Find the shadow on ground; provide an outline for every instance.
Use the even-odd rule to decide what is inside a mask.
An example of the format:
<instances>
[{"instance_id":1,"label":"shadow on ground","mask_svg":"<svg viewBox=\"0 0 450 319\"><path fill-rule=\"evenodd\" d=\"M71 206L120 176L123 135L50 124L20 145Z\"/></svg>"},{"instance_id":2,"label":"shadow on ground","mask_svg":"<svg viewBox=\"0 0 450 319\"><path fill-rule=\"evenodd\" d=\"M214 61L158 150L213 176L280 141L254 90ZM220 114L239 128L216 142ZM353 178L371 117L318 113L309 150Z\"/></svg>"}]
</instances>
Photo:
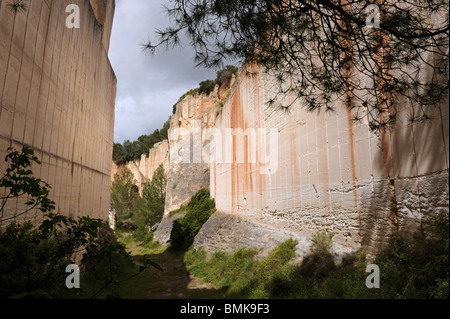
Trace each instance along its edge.
<instances>
[{"instance_id":1,"label":"shadow on ground","mask_svg":"<svg viewBox=\"0 0 450 319\"><path fill-rule=\"evenodd\" d=\"M184 262L184 252L166 250L161 252L146 254L140 254L132 255L132 258L136 265L142 265L140 261L143 257L149 258L160 266L165 271L162 272L155 268L150 267L137 276L121 284L119 292L120 297L124 299L214 299L231 298L226 292L227 288L218 289L211 284L204 281L200 278L192 276L185 267Z\"/></svg>"}]
</instances>

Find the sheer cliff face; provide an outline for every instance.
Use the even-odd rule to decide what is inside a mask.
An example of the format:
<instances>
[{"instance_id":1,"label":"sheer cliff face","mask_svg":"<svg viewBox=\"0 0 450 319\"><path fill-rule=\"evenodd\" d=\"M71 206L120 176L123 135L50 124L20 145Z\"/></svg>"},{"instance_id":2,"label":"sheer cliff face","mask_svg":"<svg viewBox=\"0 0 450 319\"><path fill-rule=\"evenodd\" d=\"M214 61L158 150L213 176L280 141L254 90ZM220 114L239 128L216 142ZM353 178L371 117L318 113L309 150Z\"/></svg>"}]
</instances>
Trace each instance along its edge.
<instances>
[{"instance_id":1,"label":"sheer cliff face","mask_svg":"<svg viewBox=\"0 0 450 319\"><path fill-rule=\"evenodd\" d=\"M241 228L240 234L246 233L239 221L227 223L211 220L197 239L196 245L216 245L219 238L228 238L230 243L259 246L270 241L266 238L284 232L298 237L307 236L319 230L325 230L335 233L334 242L342 247L358 248L362 245L370 250L379 249L396 232L428 231L432 217L441 212L448 213L449 189L448 184L449 162L448 157L449 109L447 100L432 111L433 122L412 124L408 122L409 109L404 101L399 101L397 108L398 118L396 127L388 132L372 133L365 122L353 123L351 112L342 105L336 105L336 112L316 114L307 112L299 103L295 103L288 113L267 104L276 85L275 78L253 66L247 66L249 72L243 72L229 99L215 122L215 126L225 138L231 132L236 138L217 146L222 152L212 149L212 155L221 157L221 161L216 159L211 166L211 192L215 199L218 210L232 216L234 220L245 220L253 225L261 225L260 235L250 235L254 240L234 239L233 234ZM292 96L287 95L282 98L293 100Z\"/></svg>"},{"instance_id":2,"label":"sheer cliff face","mask_svg":"<svg viewBox=\"0 0 450 319\"><path fill-rule=\"evenodd\" d=\"M169 169L165 212L167 214L188 202L195 193L202 188L209 188L210 184L209 141L203 139L204 132L209 128L213 127L215 119L221 108L219 94L220 88L216 87L215 91L208 96L203 94L188 96L177 105L176 113L172 116L169 133L170 155L170 169Z\"/></svg>"},{"instance_id":3,"label":"sheer cliff face","mask_svg":"<svg viewBox=\"0 0 450 319\"><path fill-rule=\"evenodd\" d=\"M298 239L297 253L301 257L309 250L311 235L324 230L334 233L332 252L338 257L362 247L371 252L375 252L384 246L395 233L429 232L433 217L440 213L448 214L449 184L449 112L448 99L428 112L432 122L409 123L410 104L400 98L396 104L397 124L389 130L373 132L365 120L355 123L353 111L346 108L344 102L336 102L335 112L309 113L294 96L277 94L279 87L275 76L253 65L247 65L241 71L239 79L230 89L222 88L209 96L199 95L186 97L178 106L169 130L169 166L165 217L155 233L155 240L165 243L169 239L172 221L180 216L168 217L169 213L187 202L201 187L209 187L219 212L213 215L197 235L193 246L203 246L207 251L228 250L251 246L263 248L266 253L288 238ZM283 105L294 103L288 113L277 107L281 99L285 99ZM431 71L424 65L424 76L432 76ZM275 98L273 106L266 102ZM430 56L425 59L430 63L434 58Z\"/></svg>"},{"instance_id":4,"label":"sheer cliff face","mask_svg":"<svg viewBox=\"0 0 450 319\"><path fill-rule=\"evenodd\" d=\"M332 252L338 257L362 247L373 253L386 244L393 234L419 231L427 233L430 228L432 217L440 213L448 213L449 188L448 183L449 165L448 152L449 112L448 100L432 110L433 122L410 124L408 118L410 110L404 101L399 101L397 107L398 117L396 126L392 130L373 133L365 121L354 123L352 111L337 103L335 113L309 113L296 101L288 113L266 103L273 98L278 87L274 77L255 66L249 65L244 69L223 105L215 96L191 96L182 101L171 121L170 138L170 163L166 204L166 215L155 234L155 240L165 242L169 239L172 221L180 216L168 218L168 213L187 203L192 195L202 187L210 187L218 210L203 227L195 239L194 246L202 246L208 251L237 249L241 247L256 246L267 252L288 238L298 239L297 253L301 257L307 253L314 233L325 230L334 233ZM285 95L282 99L294 100L293 96Z\"/></svg>"},{"instance_id":5,"label":"sheer cliff face","mask_svg":"<svg viewBox=\"0 0 450 319\"><path fill-rule=\"evenodd\" d=\"M113 146L114 110L116 86L116 79L108 58L108 49L115 1L91 0L62 1L58 0L32 0L25 11L14 14L8 6L9 1L0 1L0 174L6 170L5 156L9 146L21 150L23 144L29 145L42 164L32 167L35 176L53 185L50 198L56 202L57 212L74 217L87 215L107 220L110 198L111 155ZM76 4L80 10L80 29L70 29L66 27L66 6L70 4ZM22 211L25 200L14 201L10 200L5 210L4 219ZM42 213L34 211L15 221L32 220L38 223L43 219ZM91 3L103 4L102 23L98 20ZM1 197L5 190L0 190Z\"/></svg>"},{"instance_id":6,"label":"sheer cliff face","mask_svg":"<svg viewBox=\"0 0 450 319\"><path fill-rule=\"evenodd\" d=\"M209 156L210 152L209 147L210 143L206 134L214 125L215 119L220 112L229 87L225 87L219 88L217 85L215 89L210 95L201 94L197 95L189 95L178 104L175 114L171 117L171 123L169 133L170 164L168 174L168 182L166 192L166 198L165 215L161 223L154 234L154 239L162 243L166 243L169 239L173 220L179 217L178 215L169 218L169 213L177 209L182 205L188 203L193 195L194 195L202 188L210 188L210 165Z\"/></svg>"}]
</instances>

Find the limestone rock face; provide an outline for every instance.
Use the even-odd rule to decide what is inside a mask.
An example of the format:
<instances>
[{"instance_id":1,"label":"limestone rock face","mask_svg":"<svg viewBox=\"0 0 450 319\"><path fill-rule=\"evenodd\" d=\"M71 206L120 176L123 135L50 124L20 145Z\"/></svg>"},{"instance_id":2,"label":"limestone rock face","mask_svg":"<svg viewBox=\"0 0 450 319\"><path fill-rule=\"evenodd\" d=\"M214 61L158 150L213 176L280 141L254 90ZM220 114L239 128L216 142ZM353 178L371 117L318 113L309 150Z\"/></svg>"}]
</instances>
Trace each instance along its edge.
<instances>
[{"instance_id":1,"label":"limestone rock face","mask_svg":"<svg viewBox=\"0 0 450 319\"><path fill-rule=\"evenodd\" d=\"M346 109L344 101L335 101L335 112L310 113L291 93L279 94L276 76L252 64L243 67L238 78L233 80L232 88L216 88L213 94L188 96L178 104L176 112L171 119L168 144L169 162L165 216L155 235L155 239L165 244L169 238L174 217L168 218L170 212L187 203L200 188L209 187L218 210L203 227L193 245L206 248L210 252L220 249L229 251L242 247L256 246L263 249L262 256L289 237L299 240L297 251L300 258L309 251L312 235L320 231L334 233L332 251L338 260L347 253L363 248L370 253L375 253L389 242L393 235L420 232L430 234L434 217L440 213L449 214L449 99L427 112L432 121L411 124L409 120L411 105L401 98L395 101L396 123L390 130L372 131L367 120L353 122L356 110ZM423 76L433 77L431 69L424 64ZM289 113L276 106L292 104ZM423 57L429 64L433 63L433 55Z\"/></svg>"},{"instance_id":2,"label":"limestone rock face","mask_svg":"<svg viewBox=\"0 0 450 319\"><path fill-rule=\"evenodd\" d=\"M163 244L169 239L173 218L168 219L167 214L185 204L198 189L209 186L218 210L203 227L194 242L194 247L204 247L209 253L219 249L228 251L251 246L262 248L261 256L289 238L298 239L297 253L300 259L309 251L313 234L323 230L334 233L332 251L338 261L346 254L363 247L370 253L375 253L385 245L395 233L410 234L417 231L429 234L433 217L440 213L448 213L449 189L448 185L449 169L448 150L449 116L448 100L432 110L434 122L411 124L407 120L410 109L400 100L397 107L398 124L391 131L373 132L365 121L354 123L352 111L345 108L343 103L336 102L336 112L318 114L307 112L299 102L295 102L288 113L267 103L273 96L277 86L275 77L253 65L246 65L232 90L217 89L210 97L198 96L188 97L180 103L171 121L170 162L166 204L166 215L154 237ZM219 105L215 97L226 93L228 98ZM294 97L287 95L276 98L294 101Z\"/></svg>"},{"instance_id":3,"label":"limestone rock face","mask_svg":"<svg viewBox=\"0 0 450 319\"><path fill-rule=\"evenodd\" d=\"M168 219L168 214L177 209L182 205L188 203L193 195L195 195L201 188L210 188L210 182L209 141L203 139L204 132L213 127L215 120L221 109L226 90L217 86L215 90L209 95L202 94L186 96L177 106L177 110L171 119L169 132L170 164L168 174L168 182L166 192L166 198L165 215L161 224L153 237L161 243L166 243L170 237L173 218Z\"/></svg>"},{"instance_id":4,"label":"limestone rock face","mask_svg":"<svg viewBox=\"0 0 450 319\"><path fill-rule=\"evenodd\" d=\"M165 244L169 241L172 229L173 223L176 219L183 217L183 214L177 214L175 215L170 217L166 214L163 219L159 225L158 226L154 233L154 239L155 241L159 241L161 244Z\"/></svg>"},{"instance_id":5,"label":"limestone rock face","mask_svg":"<svg viewBox=\"0 0 450 319\"><path fill-rule=\"evenodd\" d=\"M312 232L308 230L294 232L289 230L275 227L272 225L255 222L250 219L235 215L217 212L210 217L210 218L204 225L196 237L193 246L198 248L201 247L210 253L220 250L228 252L233 252L240 248L247 247L253 247L260 250L259 258L266 257L272 250L285 241L291 238L297 240L298 244L296 248L296 257L294 261L300 261L310 251ZM356 249L334 242L331 248L331 252L339 264L343 256L354 251Z\"/></svg>"},{"instance_id":6,"label":"limestone rock face","mask_svg":"<svg viewBox=\"0 0 450 319\"><path fill-rule=\"evenodd\" d=\"M391 131L372 132L366 122L353 123L353 112L336 102L336 112L322 113L311 113L306 111L299 102L295 102L288 113L267 103L272 98L277 86L275 77L253 65L248 65L243 71L229 98L215 122L214 128L224 137L222 143L211 147L211 155L216 157L211 166L211 193L220 212L227 214L231 220L241 219L246 221L246 228L230 226L218 231L205 231L196 241L196 245L204 245L212 249L262 243L277 242L278 235L291 232L300 236L326 230L335 234L334 242L351 250L363 247L370 251L379 250L395 233L429 232L432 219L436 214L449 212L449 164L448 153L449 113L448 100L430 111L433 122L408 123L409 105L404 101L399 101L397 107L397 125ZM287 95L278 98L295 101L294 97ZM227 141L225 137L231 134L236 137ZM270 242L265 236L274 237Z\"/></svg>"}]
</instances>

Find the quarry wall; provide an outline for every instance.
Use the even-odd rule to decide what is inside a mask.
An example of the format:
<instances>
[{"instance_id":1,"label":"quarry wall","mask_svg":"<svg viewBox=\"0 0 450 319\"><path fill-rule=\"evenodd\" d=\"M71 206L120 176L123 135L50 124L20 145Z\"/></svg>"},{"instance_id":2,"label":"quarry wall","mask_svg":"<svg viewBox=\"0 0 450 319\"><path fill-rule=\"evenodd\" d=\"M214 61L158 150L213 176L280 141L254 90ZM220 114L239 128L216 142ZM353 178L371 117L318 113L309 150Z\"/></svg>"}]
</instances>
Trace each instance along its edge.
<instances>
[{"instance_id":1,"label":"quarry wall","mask_svg":"<svg viewBox=\"0 0 450 319\"><path fill-rule=\"evenodd\" d=\"M169 218L169 213L187 202L200 188L209 187L218 210L201 229L194 242L195 247L204 247L207 251L230 250L252 246L263 248L263 254L289 238L298 239L297 253L300 257L308 252L312 236L321 230L334 233L332 252L338 257L361 248L374 253L384 247L394 234L431 233L434 217L442 213L449 214L449 99L427 111L431 121L410 122L411 112L420 112L420 108L399 96L395 101L396 123L387 129L371 131L367 116L355 122L355 112L367 111L347 108L344 101L336 101L332 112L310 112L290 93L280 94L276 76L255 65L247 64L241 70L236 83L234 78L229 88L217 88L208 96L202 94L188 95L179 103L170 123L169 140L164 149L168 157L152 155L137 162L127 164L133 172L138 184L149 178L147 164L164 162L168 175L165 215L154 235L155 240L165 244L169 239L172 223L180 214ZM431 53L424 57L423 76L428 78L437 76L430 67L438 58ZM278 103L293 105L287 111L280 108Z\"/></svg>"},{"instance_id":2,"label":"quarry wall","mask_svg":"<svg viewBox=\"0 0 450 319\"><path fill-rule=\"evenodd\" d=\"M342 105L336 105L336 112L309 113L296 101L288 112L266 103L273 95L277 86L274 77L253 65L241 72L240 79L214 123L222 142L211 148L211 192L220 213L213 216L205 225L194 242L194 246L202 246L211 251L219 249L230 250L245 246L270 248L290 237L299 239L298 254L306 253L311 235L318 231L324 230L335 233L333 250L337 255L363 247L369 251L379 250L395 233L429 232L434 215L449 212L449 158L449 99L430 111L432 122L409 123L410 104L399 99L397 106L397 123L393 129L372 133L366 121L354 122L352 112ZM288 95L282 98L294 99Z\"/></svg>"},{"instance_id":3,"label":"quarry wall","mask_svg":"<svg viewBox=\"0 0 450 319\"><path fill-rule=\"evenodd\" d=\"M169 218L169 213L180 208L180 206L189 202L192 196L196 194L201 188L210 188L210 165L208 160L209 156L209 141L203 139L203 132L213 127L216 118L220 111L223 101L229 92L230 87L223 85L222 87L216 86L213 92L208 95L204 94L188 95L180 102L177 105L175 114L171 117L170 124L170 128L168 132L169 138L169 149L170 156L166 194L165 214L163 220L154 234L154 240L164 244L169 240L172 227L172 222L180 216L176 215ZM233 78L230 84L235 83Z\"/></svg>"},{"instance_id":4,"label":"quarry wall","mask_svg":"<svg viewBox=\"0 0 450 319\"><path fill-rule=\"evenodd\" d=\"M0 0L0 172L4 172L7 164L3 160L10 145L19 150L25 144L31 147L42 164L33 166L34 175L52 185L50 197L56 204L57 212L73 217L86 215L107 220L110 201L111 158L113 145L115 95L116 91L116 79L108 58L108 52L114 9L114 0L33 0L28 2L28 8L15 14L9 9L7 0ZM76 4L80 10L80 28L67 28L66 23L67 16L66 7L70 4ZM0 220L14 216L24 206L25 198L9 202ZM41 213L33 211L15 221L32 220L37 223L43 218ZM1 196L5 190L0 190Z\"/></svg>"}]
</instances>

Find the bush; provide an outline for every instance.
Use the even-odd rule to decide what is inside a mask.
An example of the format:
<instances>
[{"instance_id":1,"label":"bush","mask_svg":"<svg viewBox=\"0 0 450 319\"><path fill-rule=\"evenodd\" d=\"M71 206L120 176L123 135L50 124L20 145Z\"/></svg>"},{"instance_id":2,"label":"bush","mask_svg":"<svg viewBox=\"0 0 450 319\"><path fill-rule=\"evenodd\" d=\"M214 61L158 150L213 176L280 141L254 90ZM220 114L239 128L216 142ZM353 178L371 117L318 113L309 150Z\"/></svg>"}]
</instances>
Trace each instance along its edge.
<instances>
[{"instance_id":1,"label":"bush","mask_svg":"<svg viewBox=\"0 0 450 319\"><path fill-rule=\"evenodd\" d=\"M226 68L217 72L216 84L220 86L224 85L228 86L233 75L236 76L239 70L237 67L229 65L227 65Z\"/></svg>"},{"instance_id":2,"label":"bush","mask_svg":"<svg viewBox=\"0 0 450 319\"><path fill-rule=\"evenodd\" d=\"M449 220L448 215L439 215L435 221L435 229L433 233L434 238L426 238L420 234L416 234L411 238L407 238L400 236L395 237L387 248L378 254L375 262L380 268L381 275L380 280L384 285L383 290L386 297L393 298L449 298L448 281L449 283Z\"/></svg>"},{"instance_id":3,"label":"bush","mask_svg":"<svg viewBox=\"0 0 450 319\"><path fill-rule=\"evenodd\" d=\"M288 282L288 277L293 267L289 262L295 254L295 249L297 241L290 239L276 247L266 258L260 260L254 259L260 250L253 248L243 248L239 249L233 253L228 253L221 251L215 252L208 261L207 255L204 249L192 249L185 254L185 264L187 268L193 275L201 277L217 286L225 292L227 298L258 298L279 297L282 292L284 284Z\"/></svg>"},{"instance_id":4,"label":"bush","mask_svg":"<svg viewBox=\"0 0 450 319\"><path fill-rule=\"evenodd\" d=\"M332 239L334 235L325 231L321 231L313 235L311 240L312 242L311 248L311 252L314 254L324 254L329 253L332 245Z\"/></svg>"},{"instance_id":5,"label":"bush","mask_svg":"<svg viewBox=\"0 0 450 319\"><path fill-rule=\"evenodd\" d=\"M17 151L12 148L8 148L8 153L4 160L9 164L4 174L0 179L0 188L6 188L4 196L0 197L1 202L0 209L0 216L3 216L6 205L9 200L22 199L26 200L25 204L27 209L11 217L0 220L0 223L15 219L20 216L24 215L35 209L45 213L49 212L55 209L55 203L49 199L49 195L51 186L45 182L33 176L33 172L29 169L32 165L32 163L41 164L37 157L34 155L34 151L24 144L21 152Z\"/></svg>"},{"instance_id":6,"label":"bush","mask_svg":"<svg viewBox=\"0 0 450 319\"><path fill-rule=\"evenodd\" d=\"M324 252L322 253L313 253L305 256L303 260L299 270L301 275L305 278L312 281L324 278L330 274L336 267L333 256L328 252Z\"/></svg>"},{"instance_id":7,"label":"bush","mask_svg":"<svg viewBox=\"0 0 450 319\"><path fill-rule=\"evenodd\" d=\"M261 265L267 270L274 269L280 266L286 265L295 255L295 252L298 241L291 239L289 239L278 246L264 259Z\"/></svg>"},{"instance_id":8,"label":"bush","mask_svg":"<svg viewBox=\"0 0 450 319\"><path fill-rule=\"evenodd\" d=\"M94 288L92 294L83 295L83 297L94 297L111 285L117 283L117 279L123 269L124 263L129 267L133 265L123 246L117 240L109 226L101 220L87 217L81 217L77 220L51 212L54 208L54 204L48 197L50 185L32 176L32 171L28 169L33 161L40 164L32 150L25 146L21 153L11 149L6 159L9 163L6 173L0 180L0 186L6 188L8 194L2 201L0 208L0 214L9 198L29 197L27 203L28 208L15 216L20 216L35 208L44 213L44 220L41 225L33 225L30 221L20 225L14 222L8 225L5 230L0 231L0 299L7 298L19 299L26 298L70 298L77 297L65 286L66 266L77 262L83 273L81 281ZM145 260L143 265L159 267L152 262Z\"/></svg>"},{"instance_id":9,"label":"bush","mask_svg":"<svg viewBox=\"0 0 450 319\"><path fill-rule=\"evenodd\" d=\"M0 180L0 187L5 187L7 196L2 198L1 213L9 199L27 196L27 207L24 212L19 213L14 217L2 220L2 222L13 219L25 214L32 209L39 209L44 215L44 221L37 228L30 221L20 225L14 222L8 225L5 230L0 232L0 298L51 298L58 297L64 286L66 274L65 267L70 264L74 264L76 257L80 258L82 253L81 265L90 271L89 266L96 264L93 260L100 261L122 251L122 247L110 238L100 238L99 234L100 230L108 228L101 220L87 217L82 217L76 220L51 212L56 205L48 198L50 185L34 177L30 168L33 162L40 164L30 147L24 146L21 153L10 148L6 159L9 163L6 173Z\"/></svg>"},{"instance_id":10,"label":"bush","mask_svg":"<svg viewBox=\"0 0 450 319\"><path fill-rule=\"evenodd\" d=\"M181 96L177 102L173 107L173 114L175 114L177 105L185 98L188 96L193 96L199 94L204 94L209 95L214 89L216 85L223 86L221 85L229 86L232 76L237 76L240 69L234 66L228 65L224 69L217 72L217 76L215 80L209 80L203 81L199 83L199 88L192 89Z\"/></svg>"},{"instance_id":11,"label":"bush","mask_svg":"<svg viewBox=\"0 0 450 319\"><path fill-rule=\"evenodd\" d=\"M363 250L344 256L341 264L336 265L329 250L332 236L324 232L313 235L313 244L311 253L305 256L301 264L289 263L295 253L296 241L291 239L281 244L262 260L255 260L256 250L248 249L240 249L234 253L216 252L208 260L206 252L202 249L193 249L185 254L185 265L191 273L213 283L229 298L292 298L301 299L305 298L324 299L337 298L341 299L398 298L422 299L427 298L449 298L449 228L448 215L443 215L436 219L433 239L418 235L408 238L396 236L387 248L380 252L373 263L379 266L381 289L368 289L365 283L368 273L366 273L366 255Z\"/></svg>"},{"instance_id":12,"label":"bush","mask_svg":"<svg viewBox=\"0 0 450 319\"><path fill-rule=\"evenodd\" d=\"M212 80L207 80L199 83L200 86L199 91L200 94L204 94L209 95L214 89L216 85L216 82Z\"/></svg>"},{"instance_id":13,"label":"bush","mask_svg":"<svg viewBox=\"0 0 450 319\"><path fill-rule=\"evenodd\" d=\"M193 196L187 206L186 211L187 211L184 217L176 220L173 223L170 239L171 249L180 250L187 250L193 242L195 237L203 225L215 211L215 203L213 199L211 199L209 190L201 189L198 193Z\"/></svg>"},{"instance_id":14,"label":"bush","mask_svg":"<svg viewBox=\"0 0 450 319\"><path fill-rule=\"evenodd\" d=\"M16 223L9 224L4 232L0 233L0 298L57 298L66 289L64 285L66 276L65 267L70 264L75 264L75 259L83 252L80 265L88 272L97 275L108 275L112 273L103 271L97 272L100 268L100 264L113 256L125 254L122 246L116 242L114 238L99 238L99 231L105 227L102 221L82 216L78 221L56 214L49 214L37 230L30 222L20 225Z\"/></svg>"},{"instance_id":15,"label":"bush","mask_svg":"<svg viewBox=\"0 0 450 319\"><path fill-rule=\"evenodd\" d=\"M112 203L117 215L117 228L122 231L126 231L131 232L134 239L144 244L151 242L153 235L151 231L153 227L161 221L164 213L166 192L167 177L163 165L160 165L155 172L151 181L144 184L141 196L135 183L132 172L126 168L121 176L117 174L112 185L111 192Z\"/></svg>"},{"instance_id":16,"label":"bush","mask_svg":"<svg viewBox=\"0 0 450 319\"><path fill-rule=\"evenodd\" d=\"M154 174L151 181L144 184L142 192L142 196L139 196L134 203L132 220L143 232L147 232L155 225L161 222L164 214L165 206L166 193L167 177L162 163L157 169Z\"/></svg>"},{"instance_id":17,"label":"bush","mask_svg":"<svg viewBox=\"0 0 450 319\"><path fill-rule=\"evenodd\" d=\"M139 196L139 192L138 188L135 184L134 175L129 169L125 168L122 175L116 174L113 182L111 188L111 198L112 204L116 212L117 221L118 227L124 226L129 223L129 219L133 216L134 212L134 205L136 200Z\"/></svg>"}]
</instances>

